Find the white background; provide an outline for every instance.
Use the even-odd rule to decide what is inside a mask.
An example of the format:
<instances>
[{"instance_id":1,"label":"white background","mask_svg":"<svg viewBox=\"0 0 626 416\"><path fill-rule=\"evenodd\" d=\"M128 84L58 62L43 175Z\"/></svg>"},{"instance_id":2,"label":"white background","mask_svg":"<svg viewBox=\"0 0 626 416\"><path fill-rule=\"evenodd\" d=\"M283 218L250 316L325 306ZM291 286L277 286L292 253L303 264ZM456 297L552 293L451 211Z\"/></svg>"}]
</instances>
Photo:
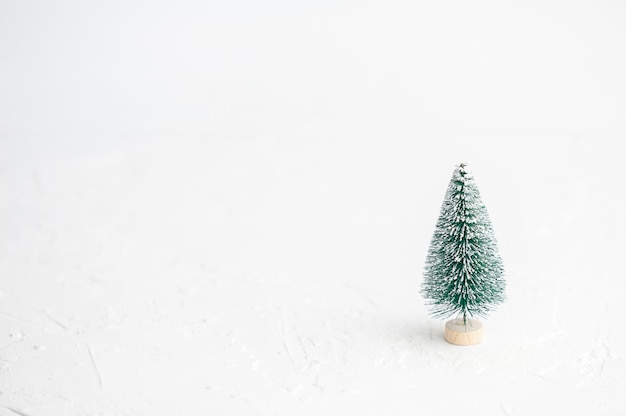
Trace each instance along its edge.
<instances>
[{"instance_id":1,"label":"white background","mask_svg":"<svg viewBox=\"0 0 626 416\"><path fill-rule=\"evenodd\" d=\"M620 2L334 1L303 2L15 1L0 1L0 415L55 416L59 415L356 414L625 414L626 342L622 305L625 296L623 162L626 146L626 4ZM476 347L454 347L442 341L442 323L428 318L419 291L423 263L445 190L456 163L469 162L492 219L507 273L507 300L486 322L486 342Z\"/></svg>"}]
</instances>

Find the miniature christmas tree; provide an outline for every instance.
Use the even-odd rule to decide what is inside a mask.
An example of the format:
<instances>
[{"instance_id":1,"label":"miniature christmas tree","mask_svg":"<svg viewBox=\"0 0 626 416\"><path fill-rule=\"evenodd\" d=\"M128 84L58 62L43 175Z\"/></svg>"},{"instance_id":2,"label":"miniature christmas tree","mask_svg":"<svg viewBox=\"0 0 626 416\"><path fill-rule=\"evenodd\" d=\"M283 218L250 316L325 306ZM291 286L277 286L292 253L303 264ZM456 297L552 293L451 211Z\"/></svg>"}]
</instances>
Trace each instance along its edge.
<instances>
[{"instance_id":1,"label":"miniature christmas tree","mask_svg":"<svg viewBox=\"0 0 626 416\"><path fill-rule=\"evenodd\" d=\"M456 315L455 319L446 323L445 339L449 342L460 345L478 344L482 339L482 324L473 318L478 316L483 317L497 305L503 301L505 283L502 277L503 269L488 213L482 201L477 187L465 164L461 164L455 169L444 199L426 260L422 292L432 315L437 318L446 318Z\"/></svg>"}]
</instances>

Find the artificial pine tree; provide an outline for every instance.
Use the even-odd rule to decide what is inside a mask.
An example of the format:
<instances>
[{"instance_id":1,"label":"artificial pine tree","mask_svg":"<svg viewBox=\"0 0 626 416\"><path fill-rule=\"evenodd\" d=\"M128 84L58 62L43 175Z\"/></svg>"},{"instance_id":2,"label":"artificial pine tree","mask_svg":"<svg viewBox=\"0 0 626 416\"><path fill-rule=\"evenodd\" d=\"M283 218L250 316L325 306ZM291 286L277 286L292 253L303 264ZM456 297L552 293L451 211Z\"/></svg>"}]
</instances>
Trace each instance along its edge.
<instances>
[{"instance_id":1,"label":"artificial pine tree","mask_svg":"<svg viewBox=\"0 0 626 416\"><path fill-rule=\"evenodd\" d=\"M446 323L445 339L451 343L461 345L470 345L482 342L482 324L473 317L483 317L497 305L503 301L505 282L503 278L503 268L490 220L472 175L468 172L466 164L461 163L455 170L444 199L426 260L422 292L432 315L437 318L448 318L456 314L456 318Z\"/></svg>"}]
</instances>

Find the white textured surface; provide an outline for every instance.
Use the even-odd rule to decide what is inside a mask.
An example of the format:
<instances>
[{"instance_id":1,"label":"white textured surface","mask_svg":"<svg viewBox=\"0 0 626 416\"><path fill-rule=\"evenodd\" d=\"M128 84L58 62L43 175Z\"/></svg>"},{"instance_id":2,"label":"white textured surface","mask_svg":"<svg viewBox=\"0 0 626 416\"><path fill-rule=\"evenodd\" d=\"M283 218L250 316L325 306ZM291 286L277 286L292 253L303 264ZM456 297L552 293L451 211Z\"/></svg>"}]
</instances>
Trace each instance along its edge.
<instances>
[{"instance_id":1,"label":"white textured surface","mask_svg":"<svg viewBox=\"0 0 626 416\"><path fill-rule=\"evenodd\" d=\"M454 165L446 163L443 148L459 143L443 142L426 146L410 142L363 143L336 141L312 144L266 143L253 140L236 146L225 141L175 140L83 152L24 149L21 143L3 142L3 204L0 270L2 277L0 398L7 416L14 409L28 415L154 415L223 413L316 414L331 411L410 414L461 405L467 413L519 414L566 410L613 415L626 409L618 399L626 384L626 338L620 330L624 285L620 266L624 221L619 197L622 145L606 141L601 143L529 142L517 150L490 142L465 153L475 162L477 182L491 211L508 273L508 302L486 322L487 341L478 347L452 347L442 340L442 324L428 319L418 294L421 267L443 194ZM448 401L453 392L459 393L459 403ZM593 158L605 162L585 169ZM524 160L516 169L505 161Z\"/></svg>"},{"instance_id":2,"label":"white textured surface","mask_svg":"<svg viewBox=\"0 0 626 416\"><path fill-rule=\"evenodd\" d=\"M96 416L242 414L281 415L358 414L579 414L612 415L626 413L626 341L621 310L626 293L623 266L624 234L623 157L626 152L626 47L623 5L606 2L582 3L537 2L514 8L444 2L334 3L301 6L234 2L229 7L185 1L173 8L162 2L2 2L0 20L0 416ZM418 294L424 258L450 174L459 161L469 162L490 213L507 273L507 302L485 322L486 341L476 347L453 347L443 340L443 323L429 319Z\"/></svg>"}]
</instances>

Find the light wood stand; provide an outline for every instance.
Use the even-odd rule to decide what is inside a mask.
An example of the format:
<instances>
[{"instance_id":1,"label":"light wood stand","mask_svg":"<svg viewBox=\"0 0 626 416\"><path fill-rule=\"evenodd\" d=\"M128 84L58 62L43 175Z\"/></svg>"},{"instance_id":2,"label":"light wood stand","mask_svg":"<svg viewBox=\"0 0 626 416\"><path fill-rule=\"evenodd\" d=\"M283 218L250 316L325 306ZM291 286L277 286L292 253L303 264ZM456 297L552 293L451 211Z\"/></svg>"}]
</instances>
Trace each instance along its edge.
<instances>
[{"instance_id":1,"label":"light wood stand","mask_svg":"<svg viewBox=\"0 0 626 416\"><path fill-rule=\"evenodd\" d=\"M474 319L467 319L465 326L462 319L455 319L447 321L445 325L444 339L451 344L464 346L480 344L483 339L483 327L482 323Z\"/></svg>"}]
</instances>

